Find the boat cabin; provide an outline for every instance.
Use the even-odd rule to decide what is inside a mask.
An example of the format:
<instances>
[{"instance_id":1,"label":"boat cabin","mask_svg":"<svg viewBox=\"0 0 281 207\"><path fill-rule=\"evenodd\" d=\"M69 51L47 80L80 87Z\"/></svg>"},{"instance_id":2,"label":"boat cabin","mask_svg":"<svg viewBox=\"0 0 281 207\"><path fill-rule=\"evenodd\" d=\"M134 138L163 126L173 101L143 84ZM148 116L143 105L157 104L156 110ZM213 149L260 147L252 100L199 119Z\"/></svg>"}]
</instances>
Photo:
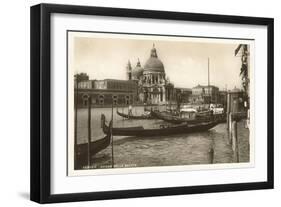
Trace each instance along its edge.
<instances>
[{"instance_id":1,"label":"boat cabin","mask_svg":"<svg viewBox=\"0 0 281 207\"><path fill-rule=\"evenodd\" d=\"M180 109L180 117L183 118L191 119L191 120L196 118L196 116L197 110L192 108L184 108Z\"/></svg>"}]
</instances>

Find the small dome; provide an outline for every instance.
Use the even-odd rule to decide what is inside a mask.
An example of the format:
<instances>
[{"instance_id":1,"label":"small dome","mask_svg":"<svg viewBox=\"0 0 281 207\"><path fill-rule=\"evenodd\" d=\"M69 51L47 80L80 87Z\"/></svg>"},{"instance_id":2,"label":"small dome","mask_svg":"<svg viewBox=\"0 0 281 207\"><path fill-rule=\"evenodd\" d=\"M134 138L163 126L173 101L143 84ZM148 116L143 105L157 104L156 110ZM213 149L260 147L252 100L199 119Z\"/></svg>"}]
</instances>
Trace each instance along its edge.
<instances>
[{"instance_id":1,"label":"small dome","mask_svg":"<svg viewBox=\"0 0 281 207\"><path fill-rule=\"evenodd\" d=\"M143 68L142 68L139 60L139 58L136 66L132 72L132 74L135 79L139 79L140 77L141 75L142 77L143 72Z\"/></svg>"},{"instance_id":2,"label":"small dome","mask_svg":"<svg viewBox=\"0 0 281 207\"><path fill-rule=\"evenodd\" d=\"M165 72L163 63L162 62L160 59L158 59L157 53L155 48L153 44L153 48L151 50L151 54L150 58L149 58L144 66L144 71L151 72L160 72L164 73Z\"/></svg>"}]
</instances>

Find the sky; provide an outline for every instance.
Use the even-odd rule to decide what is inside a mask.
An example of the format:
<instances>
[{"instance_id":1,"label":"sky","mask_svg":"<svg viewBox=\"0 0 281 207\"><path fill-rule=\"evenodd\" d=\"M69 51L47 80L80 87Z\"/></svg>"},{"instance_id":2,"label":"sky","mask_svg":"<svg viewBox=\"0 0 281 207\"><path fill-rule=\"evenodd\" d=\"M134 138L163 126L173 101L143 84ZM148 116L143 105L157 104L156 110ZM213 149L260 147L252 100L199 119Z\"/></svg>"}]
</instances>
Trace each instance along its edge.
<instances>
[{"instance_id":1,"label":"sky","mask_svg":"<svg viewBox=\"0 0 281 207\"><path fill-rule=\"evenodd\" d=\"M176 87L191 88L199 84L204 85L208 85L208 57L210 62L209 68L210 70L210 84L217 86L221 89L233 89L234 87L241 88L241 80L240 73L241 61L240 57L235 57L234 52L238 45L237 41L234 43L225 42L221 43L206 41L200 41L199 37L195 42L189 38L181 38L176 41L173 39L161 39L154 36L150 39L147 35L144 40L141 36L135 35L133 39L128 35L123 34L122 37L113 35L100 35L96 36L91 34L87 36L74 36L73 41L73 57L72 64L70 68L75 73L85 72L89 75L90 79L126 79L126 66L129 59L133 68L136 66L139 57L142 67L150 56L150 51L154 44L157 51L158 58L163 62L166 75Z\"/></svg>"}]
</instances>

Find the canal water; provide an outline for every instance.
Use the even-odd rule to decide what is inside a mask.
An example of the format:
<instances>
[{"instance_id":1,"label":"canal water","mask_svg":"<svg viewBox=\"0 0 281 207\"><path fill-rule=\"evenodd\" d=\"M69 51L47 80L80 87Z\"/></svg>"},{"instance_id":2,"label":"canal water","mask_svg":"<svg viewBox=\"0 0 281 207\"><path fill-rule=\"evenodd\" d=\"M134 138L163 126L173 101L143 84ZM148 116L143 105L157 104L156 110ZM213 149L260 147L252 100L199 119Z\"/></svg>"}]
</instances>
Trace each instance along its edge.
<instances>
[{"instance_id":1,"label":"canal water","mask_svg":"<svg viewBox=\"0 0 281 207\"><path fill-rule=\"evenodd\" d=\"M220 124L208 131L198 133L151 137L127 137L113 136L114 150L114 168L133 167L171 166L181 165L202 164L211 163L209 151L213 148L215 152L213 162L218 163L227 163L232 162L232 152L228 140L228 135L226 129L226 124ZM145 128L157 128L162 124L168 124L161 120L128 120L123 118L116 114L117 107L113 109L113 126L116 127L142 126ZM91 133L92 141L97 140L105 136L101 128L101 114L105 114L108 123L111 119L111 108L94 108L91 110L92 116L91 123L92 135ZM91 168L107 168L111 167L111 145L92 157L92 164ZM78 143L87 143L87 121L88 113L87 109L78 109ZM242 147L244 153L241 159L244 163L249 161L249 151L247 147L249 145L249 135L248 130L240 131L242 142L246 147ZM144 113L144 107L133 107L133 115L140 115ZM119 107L118 110L124 113L128 113L128 108ZM238 124L238 129L243 128L242 122Z\"/></svg>"}]
</instances>

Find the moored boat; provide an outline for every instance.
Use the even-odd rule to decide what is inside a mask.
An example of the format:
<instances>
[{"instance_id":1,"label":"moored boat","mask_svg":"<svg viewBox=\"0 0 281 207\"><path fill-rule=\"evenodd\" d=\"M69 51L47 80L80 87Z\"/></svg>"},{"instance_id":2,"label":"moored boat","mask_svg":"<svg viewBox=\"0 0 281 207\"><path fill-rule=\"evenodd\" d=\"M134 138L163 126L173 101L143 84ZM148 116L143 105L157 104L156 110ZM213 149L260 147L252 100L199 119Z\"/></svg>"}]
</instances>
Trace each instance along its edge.
<instances>
[{"instance_id":1,"label":"moored boat","mask_svg":"<svg viewBox=\"0 0 281 207\"><path fill-rule=\"evenodd\" d=\"M105 149L110 145L111 141L111 131L109 130L105 137L95 141L92 141L90 144L90 156L92 156ZM81 168L88 165L88 151L89 143L83 143L77 145L77 154L76 167L80 169ZM110 125L109 128L110 129Z\"/></svg>"},{"instance_id":2,"label":"moored boat","mask_svg":"<svg viewBox=\"0 0 281 207\"><path fill-rule=\"evenodd\" d=\"M128 119L154 119L154 117L152 117L150 113L143 114L138 116L126 114L122 113L117 110L117 114L122 117Z\"/></svg>"},{"instance_id":3,"label":"moored boat","mask_svg":"<svg viewBox=\"0 0 281 207\"><path fill-rule=\"evenodd\" d=\"M109 146L111 141L111 134L109 129L109 133L107 133L105 137L95 141L92 141L90 144L90 154L93 155L94 155L103 150ZM90 143L81 143L83 144L78 144L77 149L77 153L78 157L82 157L87 156L88 152L88 144ZM108 126L109 128L111 127L109 126Z\"/></svg>"},{"instance_id":4,"label":"moored boat","mask_svg":"<svg viewBox=\"0 0 281 207\"><path fill-rule=\"evenodd\" d=\"M203 122L196 124L187 124L187 123L176 125L162 125L161 124L159 128L146 129L145 130L143 126L132 127L120 128L112 128L112 135L119 136L138 136L142 137L151 136L158 136L189 133L206 131L214 127L218 124L216 121L210 121L208 122ZM102 127L105 134L111 133L110 132L110 128L105 122L105 120L102 120Z\"/></svg>"},{"instance_id":5,"label":"moored boat","mask_svg":"<svg viewBox=\"0 0 281 207\"><path fill-rule=\"evenodd\" d=\"M175 115L170 114L172 113L167 112L151 111L151 115L156 118L159 119L175 124L179 124L183 122L186 122L187 120Z\"/></svg>"},{"instance_id":6,"label":"moored boat","mask_svg":"<svg viewBox=\"0 0 281 207\"><path fill-rule=\"evenodd\" d=\"M164 112L152 111L151 114L154 117L165 121L170 123L177 124L183 123L185 122L188 124L195 124L212 121L217 121L222 122L226 121L225 116L225 114L219 115L214 115L204 114L206 115L200 114L201 115L195 114L195 116L187 117L188 116L175 115L168 112Z\"/></svg>"}]
</instances>

